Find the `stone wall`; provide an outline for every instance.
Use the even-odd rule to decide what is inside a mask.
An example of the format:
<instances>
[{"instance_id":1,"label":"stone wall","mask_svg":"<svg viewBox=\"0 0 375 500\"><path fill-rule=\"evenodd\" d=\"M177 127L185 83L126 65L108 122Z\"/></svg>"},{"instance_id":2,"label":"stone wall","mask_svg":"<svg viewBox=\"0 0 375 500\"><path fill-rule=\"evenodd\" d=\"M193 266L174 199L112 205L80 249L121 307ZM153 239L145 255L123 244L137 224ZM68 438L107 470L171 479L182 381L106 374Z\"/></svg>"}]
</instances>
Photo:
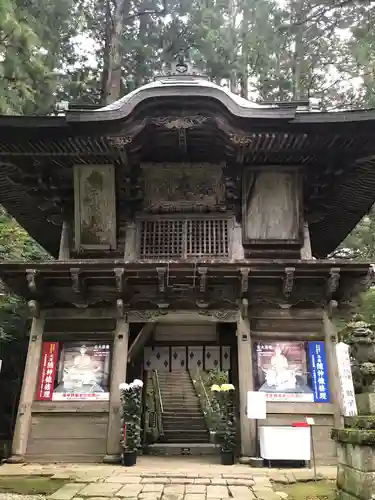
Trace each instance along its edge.
<instances>
[{"instance_id":1,"label":"stone wall","mask_svg":"<svg viewBox=\"0 0 375 500\"><path fill-rule=\"evenodd\" d=\"M375 500L375 430L351 429L334 429L332 432L332 438L337 442L338 448L338 460L337 483L338 493L337 500Z\"/></svg>"}]
</instances>

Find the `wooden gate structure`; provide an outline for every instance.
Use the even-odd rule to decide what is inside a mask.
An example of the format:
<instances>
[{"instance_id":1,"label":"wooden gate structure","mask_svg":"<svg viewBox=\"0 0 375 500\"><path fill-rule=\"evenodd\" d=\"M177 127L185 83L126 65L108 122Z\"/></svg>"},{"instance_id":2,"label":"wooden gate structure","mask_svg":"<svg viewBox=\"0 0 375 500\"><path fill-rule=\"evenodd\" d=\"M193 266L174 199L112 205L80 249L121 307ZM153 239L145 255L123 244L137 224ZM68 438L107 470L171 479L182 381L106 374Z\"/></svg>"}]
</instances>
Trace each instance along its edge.
<instances>
[{"instance_id":1,"label":"wooden gate structure","mask_svg":"<svg viewBox=\"0 0 375 500\"><path fill-rule=\"evenodd\" d=\"M260 425L285 425L306 415L314 415L317 458L323 463L335 461L334 447L329 438L330 428L342 426L335 353L337 333L331 320L333 312L350 305L352 299L373 282L369 264L327 258L375 202L375 167L375 110L312 114L307 102L266 104L247 101L195 74L184 75L166 76L141 88L107 107L93 110L70 109L63 117L0 116L0 194L3 207L56 259L46 262L0 263L0 277L9 288L28 302L31 318L30 339L12 451L12 461L117 461L120 453L119 433L120 417L119 383L139 375L144 361L155 364L155 333L160 325L220 325L226 337L213 351L192 346L206 345L198 338L173 351L167 346L164 355L170 369L201 360L207 369L220 361L223 367L230 349L239 400L239 438L242 456L255 454L256 432L246 415L247 391L260 389L268 391L268 418ZM272 355L294 370L296 391L284 392L268 388L264 375L272 366ZM322 383L314 386L314 355L319 364ZM176 329L174 340L178 344L179 334ZM324 363L317 357L324 351Z\"/></svg>"}]
</instances>

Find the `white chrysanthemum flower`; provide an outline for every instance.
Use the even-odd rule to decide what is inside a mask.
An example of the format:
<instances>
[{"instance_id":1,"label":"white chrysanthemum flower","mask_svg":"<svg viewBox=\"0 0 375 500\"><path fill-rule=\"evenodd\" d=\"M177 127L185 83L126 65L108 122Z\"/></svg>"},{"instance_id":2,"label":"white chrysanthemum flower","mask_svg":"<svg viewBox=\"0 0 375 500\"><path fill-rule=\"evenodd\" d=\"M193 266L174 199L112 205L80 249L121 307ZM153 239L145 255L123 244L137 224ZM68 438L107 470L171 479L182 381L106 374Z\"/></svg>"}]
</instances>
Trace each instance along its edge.
<instances>
[{"instance_id":1,"label":"white chrysanthemum flower","mask_svg":"<svg viewBox=\"0 0 375 500\"><path fill-rule=\"evenodd\" d=\"M221 386L221 390L226 392L230 391L235 390L235 388L233 384L222 384Z\"/></svg>"},{"instance_id":2,"label":"white chrysanthemum flower","mask_svg":"<svg viewBox=\"0 0 375 500\"><path fill-rule=\"evenodd\" d=\"M132 387L141 387L139 388L143 387L143 381L139 379L136 379L131 383Z\"/></svg>"},{"instance_id":3,"label":"white chrysanthemum flower","mask_svg":"<svg viewBox=\"0 0 375 500\"><path fill-rule=\"evenodd\" d=\"M125 391L129 390L130 386L130 385L124 382L124 383L119 384L119 389L121 390L125 390Z\"/></svg>"}]
</instances>

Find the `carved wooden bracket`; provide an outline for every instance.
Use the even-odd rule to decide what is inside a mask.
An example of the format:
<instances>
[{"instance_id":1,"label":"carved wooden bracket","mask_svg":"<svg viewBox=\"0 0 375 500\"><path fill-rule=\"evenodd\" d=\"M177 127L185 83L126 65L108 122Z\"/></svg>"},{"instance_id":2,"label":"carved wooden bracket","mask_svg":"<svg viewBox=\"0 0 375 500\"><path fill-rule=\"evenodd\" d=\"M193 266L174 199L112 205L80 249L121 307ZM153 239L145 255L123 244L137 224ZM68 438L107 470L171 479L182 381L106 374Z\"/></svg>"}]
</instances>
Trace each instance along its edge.
<instances>
[{"instance_id":1,"label":"carved wooden bracket","mask_svg":"<svg viewBox=\"0 0 375 500\"><path fill-rule=\"evenodd\" d=\"M116 281L116 287L117 295L124 300L125 305L130 305L131 297L129 285L127 281L127 279L125 275L125 270L122 268L114 268L114 272Z\"/></svg>"},{"instance_id":2,"label":"carved wooden bracket","mask_svg":"<svg viewBox=\"0 0 375 500\"><path fill-rule=\"evenodd\" d=\"M70 275L72 283L72 288L75 293L79 295L84 295L86 290L86 286L85 281L82 275L80 268L70 268Z\"/></svg>"},{"instance_id":3,"label":"carved wooden bracket","mask_svg":"<svg viewBox=\"0 0 375 500\"><path fill-rule=\"evenodd\" d=\"M114 268L114 272L116 280L116 289L119 295L122 296L124 292L125 284L125 280L124 276L125 272L123 268Z\"/></svg>"},{"instance_id":4,"label":"carved wooden bracket","mask_svg":"<svg viewBox=\"0 0 375 500\"><path fill-rule=\"evenodd\" d=\"M40 309L39 302L38 302L35 300L31 300L28 302L28 306L31 316L34 318L39 318L40 316Z\"/></svg>"},{"instance_id":5,"label":"carved wooden bracket","mask_svg":"<svg viewBox=\"0 0 375 500\"><path fill-rule=\"evenodd\" d=\"M248 300L247 298L242 298L240 307L241 315L243 319L247 319L248 317L248 309L249 305Z\"/></svg>"},{"instance_id":6,"label":"carved wooden bracket","mask_svg":"<svg viewBox=\"0 0 375 500\"><path fill-rule=\"evenodd\" d=\"M292 292L294 284L295 268L293 267L287 267L286 269L285 267L285 272L283 282L283 295L285 298L289 298Z\"/></svg>"},{"instance_id":7,"label":"carved wooden bracket","mask_svg":"<svg viewBox=\"0 0 375 500\"><path fill-rule=\"evenodd\" d=\"M122 299L117 299L116 304L116 306L117 318L122 319L120 318L124 318L125 314L125 310L124 303Z\"/></svg>"},{"instance_id":8,"label":"carved wooden bracket","mask_svg":"<svg viewBox=\"0 0 375 500\"><path fill-rule=\"evenodd\" d=\"M207 296L206 298L207 286L207 278L208 268L206 267L198 267L197 271L200 277L199 284L199 298L197 302L197 306L201 308L205 308L208 307Z\"/></svg>"},{"instance_id":9,"label":"carved wooden bracket","mask_svg":"<svg viewBox=\"0 0 375 500\"><path fill-rule=\"evenodd\" d=\"M337 291L339 287L340 277L340 268L338 267L336 268L331 268L329 274L329 276L327 282L327 299L331 299L333 294Z\"/></svg>"},{"instance_id":10,"label":"carved wooden bracket","mask_svg":"<svg viewBox=\"0 0 375 500\"><path fill-rule=\"evenodd\" d=\"M36 295L39 291L37 285L37 279L38 271L34 269L27 269L26 272L26 278L29 290L33 295Z\"/></svg>"},{"instance_id":11,"label":"carved wooden bracket","mask_svg":"<svg viewBox=\"0 0 375 500\"><path fill-rule=\"evenodd\" d=\"M250 269L248 268L242 268L240 269L241 279L241 287L240 292L241 290L241 296L242 296L248 292L249 276Z\"/></svg>"},{"instance_id":12,"label":"carved wooden bracket","mask_svg":"<svg viewBox=\"0 0 375 500\"><path fill-rule=\"evenodd\" d=\"M165 267L157 267L156 269L158 276L158 289L159 293L163 296L157 302L158 307L161 309L166 309L169 307L169 303L167 300L167 290L168 286L167 281L167 268Z\"/></svg>"},{"instance_id":13,"label":"carved wooden bracket","mask_svg":"<svg viewBox=\"0 0 375 500\"><path fill-rule=\"evenodd\" d=\"M167 268L165 267L157 267L156 269L158 276L158 288L159 292L164 294L166 291L166 276Z\"/></svg>"}]
</instances>

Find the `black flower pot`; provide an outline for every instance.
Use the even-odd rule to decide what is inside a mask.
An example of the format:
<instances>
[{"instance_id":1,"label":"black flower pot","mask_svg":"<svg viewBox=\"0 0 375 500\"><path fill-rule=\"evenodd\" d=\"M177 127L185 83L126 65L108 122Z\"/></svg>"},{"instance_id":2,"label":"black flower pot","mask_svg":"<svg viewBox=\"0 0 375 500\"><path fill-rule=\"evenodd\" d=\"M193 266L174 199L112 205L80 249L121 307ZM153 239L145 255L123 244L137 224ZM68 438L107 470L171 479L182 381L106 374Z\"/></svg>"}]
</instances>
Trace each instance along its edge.
<instances>
[{"instance_id":1,"label":"black flower pot","mask_svg":"<svg viewBox=\"0 0 375 500\"><path fill-rule=\"evenodd\" d=\"M134 466L136 465L137 457L137 453L135 452L123 452L122 457L122 465L126 467Z\"/></svg>"},{"instance_id":2,"label":"black flower pot","mask_svg":"<svg viewBox=\"0 0 375 500\"><path fill-rule=\"evenodd\" d=\"M224 465L233 465L234 463L234 453L230 451L222 451L221 454L221 464Z\"/></svg>"}]
</instances>

